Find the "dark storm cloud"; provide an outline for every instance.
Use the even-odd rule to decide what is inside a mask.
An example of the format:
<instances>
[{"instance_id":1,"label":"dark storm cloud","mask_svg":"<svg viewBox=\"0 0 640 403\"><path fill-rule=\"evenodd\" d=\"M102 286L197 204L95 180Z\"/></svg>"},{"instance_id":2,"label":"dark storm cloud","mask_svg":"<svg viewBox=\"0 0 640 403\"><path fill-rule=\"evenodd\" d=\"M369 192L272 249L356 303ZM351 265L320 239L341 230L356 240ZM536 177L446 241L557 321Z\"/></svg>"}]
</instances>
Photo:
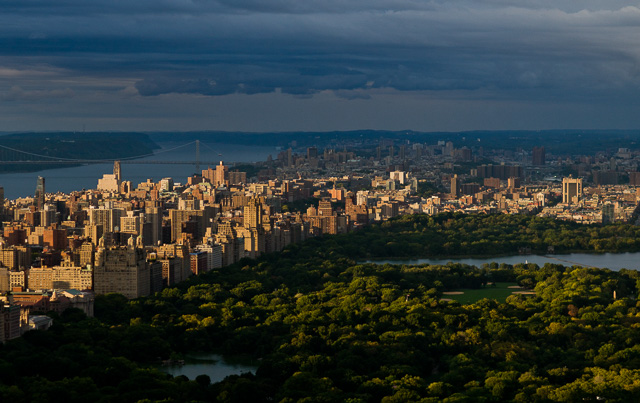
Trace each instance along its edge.
<instances>
[{"instance_id":1,"label":"dark storm cloud","mask_svg":"<svg viewBox=\"0 0 640 403\"><path fill-rule=\"evenodd\" d=\"M132 87L145 97L176 93L215 96L280 92L300 96L331 90L342 99L367 99L375 88L401 91L482 91L485 96L499 97L544 96L569 99L600 91L602 96L623 93L629 97L640 85L638 27L640 23L640 10L628 1L597 2L500 0L482 1L356 0L352 1L246 0L136 0L88 1L84 0L29 0L2 2L0 20L0 84L7 93L16 86L26 93L96 90L90 79L113 78L110 90ZM28 72L53 70L57 79L41 80ZM2 68L23 71L11 77L2 75Z\"/></svg>"},{"instance_id":2,"label":"dark storm cloud","mask_svg":"<svg viewBox=\"0 0 640 403\"><path fill-rule=\"evenodd\" d=\"M37 101L45 99L60 98L71 98L75 95L74 91L68 88L53 90L35 90L27 91L17 86L13 86L7 91L0 94L0 99L7 101Z\"/></svg>"},{"instance_id":3,"label":"dark storm cloud","mask_svg":"<svg viewBox=\"0 0 640 403\"><path fill-rule=\"evenodd\" d=\"M180 93L210 95L224 95L234 93L253 94L274 92L278 89L287 94L300 95L309 95L324 90L349 90L363 88L367 85L367 76L361 72L329 67L320 68L293 62L288 65L271 63L260 68L249 66L240 66L228 64L215 66L207 78L189 79L182 79L173 77L151 78L138 81L135 85L141 95L148 96L172 93ZM201 72L197 74L207 74Z\"/></svg>"}]
</instances>

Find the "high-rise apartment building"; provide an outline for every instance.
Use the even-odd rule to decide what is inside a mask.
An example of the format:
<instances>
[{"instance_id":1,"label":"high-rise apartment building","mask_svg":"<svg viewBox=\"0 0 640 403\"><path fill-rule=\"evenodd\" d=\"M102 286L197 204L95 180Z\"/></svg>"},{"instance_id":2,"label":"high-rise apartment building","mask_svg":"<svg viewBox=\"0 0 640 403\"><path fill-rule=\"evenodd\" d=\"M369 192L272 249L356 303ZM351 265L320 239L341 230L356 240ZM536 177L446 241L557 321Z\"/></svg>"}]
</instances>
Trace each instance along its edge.
<instances>
[{"instance_id":1,"label":"high-rise apartment building","mask_svg":"<svg viewBox=\"0 0 640 403\"><path fill-rule=\"evenodd\" d=\"M251 229L256 229L262 225L262 205L259 199L255 198L249 201L244 207L244 228Z\"/></svg>"},{"instance_id":2,"label":"high-rise apartment building","mask_svg":"<svg viewBox=\"0 0 640 403\"><path fill-rule=\"evenodd\" d=\"M494 188L499 189L501 185L500 179L498 178L484 178L483 183L485 187Z\"/></svg>"},{"instance_id":3,"label":"high-rise apartment building","mask_svg":"<svg viewBox=\"0 0 640 403\"><path fill-rule=\"evenodd\" d=\"M247 183L247 176L246 172L235 171L231 171L229 172L228 173L228 179L229 185L237 185Z\"/></svg>"},{"instance_id":4,"label":"high-rise apartment building","mask_svg":"<svg viewBox=\"0 0 640 403\"><path fill-rule=\"evenodd\" d=\"M114 161L113 174L116 180L119 182L121 181L121 166L120 161Z\"/></svg>"},{"instance_id":5,"label":"high-rise apartment building","mask_svg":"<svg viewBox=\"0 0 640 403\"><path fill-rule=\"evenodd\" d=\"M602 205L602 224L609 224L614 222L615 220L615 208L614 204L610 203Z\"/></svg>"},{"instance_id":6,"label":"high-rise apartment building","mask_svg":"<svg viewBox=\"0 0 640 403\"><path fill-rule=\"evenodd\" d=\"M20 337L21 306L17 304L6 303L0 299L0 343Z\"/></svg>"},{"instance_id":7,"label":"high-rise apartment building","mask_svg":"<svg viewBox=\"0 0 640 403\"><path fill-rule=\"evenodd\" d=\"M158 241L162 240L162 209L157 207L145 207L145 222L151 224L151 238L148 243L145 239L145 243L153 245L157 245Z\"/></svg>"},{"instance_id":8,"label":"high-rise apartment building","mask_svg":"<svg viewBox=\"0 0 640 403\"><path fill-rule=\"evenodd\" d=\"M68 244L66 234L66 230L59 228L48 228L43 230L43 245L47 246L52 249L62 250L68 247Z\"/></svg>"},{"instance_id":9,"label":"high-rise apartment building","mask_svg":"<svg viewBox=\"0 0 640 403\"><path fill-rule=\"evenodd\" d=\"M0 293L3 293L11 290L10 285L10 270L6 269L8 268L0 267Z\"/></svg>"},{"instance_id":10,"label":"high-rise apartment building","mask_svg":"<svg viewBox=\"0 0 640 403\"><path fill-rule=\"evenodd\" d=\"M546 161L545 154L545 149L542 145L542 147L533 147L532 154L532 165L537 166L544 166Z\"/></svg>"},{"instance_id":11,"label":"high-rise apartment building","mask_svg":"<svg viewBox=\"0 0 640 403\"><path fill-rule=\"evenodd\" d=\"M325 216L325 217L332 216L333 214L333 208L330 200L322 200L319 202L318 209L318 215Z\"/></svg>"},{"instance_id":12,"label":"high-rise apartment building","mask_svg":"<svg viewBox=\"0 0 640 403\"><path fill-rule=\"evenodd\" d=\"M629 172L629 185L632 186L640 186L640 172L632 171L633 172Z\"/></svg>"},{"instance_id":13,"label":"high-rise apartment building","mask_svg":"<svg viewBox=\"0 0 640 403\"><path fill-rule=\"evenodd\" d=\"M168 177L159 181L159 187L160 191L163 191L168 192L173 191L174 186L174 182L172 178ZM208 171L202 171L204 172L202 173L206 172Z\"/></svg>"},{"instance_id":14,"label":"high-rise apartment building","mask_svg":"<svg viewBox=\"0 0 640 403\"><path fill-rule=\"evenodd\" d=\"M96 264L94 270L94 291L96 294L119 293L130 299L148 295L150 293L151 275L144 250L135 246L131 239L127 247L121 247L99 248L95 258Z\"/></svg>"},{"instance_id":15,"label":"high-rise apartment building","mask_svg":"<svg viewBox=\"0 0 640 403\"><path fill-rule=\"evenodd\" d=\"M132 234L136 237L142 235L142 224L145 217L135 216L133 211L127 211L125 216L120 217L120 225L119 223L121 233Z\"/></svg>"},{"instance_id":16,"label":"high-rise apartment building","mask_svg":"<svg viewBox=\"0 0 640 403\"><path fill-rule=\"evenodd\" d=\"M90 209L89 212L90 225L94 226L101 225L103 229L103 233L110 232L114 232L116 226L120 226L120 219L124 214L124 210L118 209L98 208L100 209Z\"/></svg>"},{"instance_id":17,"label":"high-rise apartment building","mask_svg":"<svg viewBox=\"0 0 640 403\"><path fill-rule=\"evenodd\" d=\"M83 243L79 249L79 264L81 267L85 267L89 265L94 266L94 244L88 241Z\"/></svg>"},{"instance_id":18,"label":"high-rise apartment building","mask_svg":"<svg viewBox=\"0 0 640 403\"><path fill-rule=\"evenodd\" d=\"M460 192L460 187L459 180L457 175L454 175L451 179L450 194L455 197L458 197Z\"/></svg>"},{"instance_id":19,"label":"high-rise apartment building","mask_svg":"<svg viewBox=\"0 0 640 403\"><path fill-rule=\"evenodd\" d=\"M198 275L208 271L207 252L203 251L196 251L189 254L190 258L190 270L194 275Z\"/></svg>"},{"instance_id":20,"label":"high-rise apartment building","mask_svg":"<svg viewBox=\"0 0 640 403\"><path fill-rule=\"evenodd\" d=\"M0 265L12 270L16 270L30 267L31 263L31 249L26 246L10 246L0 243Z\"/></svg>"},{"instance_id":21,"label":"high-rise apartment building","mask_svg":"<svg viewBox=\"0 0 640 403\"><path fill-rule=\"evenodd\" d=\"M36 188L35 192L34 203L37 208L37 210L42 210L44 206L45 202L45 178L38 175Z\"/></svg>"},{"instance_id":22,"label":"high-rise apartment building","mask_svg":"<svg viewBox=\"0 0 640 403\"><path fill-rule=\"evenodd\" d=\"M289 147L286 151L286 166L288 167L292 167L293 165L293 160L292 149L290 148Z\"/></svg>"},{"instance_id":23,"label":"high-rise apartment building","mask_svg":"<svg viewBox=\"0 0 640 403\"><path fill-rule=\"evenodd\" d=\"M563 192L563 203L568 204L572 204L576 203L582 196L582 178L570 178L563 178L562 186Z\"/></svg>"},{"instance_id":24,"label":"high-rise apartment building","mask_svg":"<svg viewBox=\"0 0 640 403\"><path fill-rule=\"evenodd\" d=\"M523 168L520 166L500 165L496 165L490 164L488 165L482 165L478 166L477 171L478 177L483 178L487 178L491 177L498 178L502 180L506 180L510 177L523 177Z\"/></svg>"},{"instance_id":25,"label":"high-rise apartment building","mask_svg":"<svg viewBox=\"0 0 640 403\"><path fill-rule=\"evenodd\" d=\"M313 159L318 158L318 151L317 147L308 147L307 150L307 159Z\"/></svg>"},{"instance_id":26,"label":"high-rise apartment building","mask_svg":"<svg viewBox=\"0 0 640 403\"><path fill-rule=\"evenodd\" d=\"M203 216L204 210L179 210L173 209L168 211L171 222L171 242L173 243L182 239L183 228L183 224L189 221L193 221L197 222L197 229L198 231L195 237L196 238L203 236L204 220Z\"/></svg>"},{"instance_id":27,"label":"high-rise apartment building","mask_svg":"<svg viewBox=\"0 0 640 403\"><path fill-rule=\"evenodd\" d=\"M220 163L216 168L214 173L214 177L213 184L216 187L223 186L226 184L228 168L224 166L222 161L220 161Z\"/></svg>"},{"instance_id":28,"label":"high-rise apartment building","mask_svg":"<svg viewBox=\"0 0 640 403\"><path fill-rule=\"evenodd\" d=\"M219 244L206 243L208 244L199 244L195 249L198 251L206 252L207 256L207 266L209 270L222 267L222 246Z\"/></svg>"},{"instance_id":29,"label":"high-rise apartment building","mask_svg":"<svg viewBox=\"0 0 640 403\"><path fill-rule=\"evenodd\" d=\"M191 273L190 269L189 250L186 245L170 244L164 244L156 249L157 256L163 265L163 278L167 283L168 285L182 281L187 278Z\"/></svg>"}]
</instances>

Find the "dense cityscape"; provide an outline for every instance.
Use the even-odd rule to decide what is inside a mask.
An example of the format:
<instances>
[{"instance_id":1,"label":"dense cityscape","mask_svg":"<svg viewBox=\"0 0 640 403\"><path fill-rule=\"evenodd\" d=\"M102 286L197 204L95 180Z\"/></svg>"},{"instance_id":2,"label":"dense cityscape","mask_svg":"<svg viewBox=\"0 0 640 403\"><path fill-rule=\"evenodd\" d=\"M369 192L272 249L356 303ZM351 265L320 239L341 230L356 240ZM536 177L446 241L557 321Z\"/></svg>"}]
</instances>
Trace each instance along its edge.
<instances>
[{"instance_id":1,"label":"dense cityscape","mask_svg":"<svg viewBox=\"0 0 640 403\"><path fill-rule=\"evenodd\" d=\"M166 177L133 184L127 177L128 160L113 160L112 170L93 180L95 187L66 193L47 190L47 169L36 172L33 196L6 199L0 186L2 233L0 241L0 373L0 398L28 402L54 391L65 400L180 401L363 401L571 401L603 397L617 402L635 398L640 388L624 383L639 376L633 356L640 339L635 334L640 276L634 263L614 264L612 254L598 262L617 271L594 267L593 258L577 264L568 252L640 252L640 229L637 215L640 155L633 134L611 142L621 146L592 151L595 134L571 155L556 142L523 148L476 134L483 146L469 144L468 133L411 138L381 133L297 136L302 145L288 135L272 136L277 141L289 137L273 156L254 163L217 163L201 170L198 150L192 163L197 172L185 178ZM474 263L403 263L397 259L475 257ZM65 371L32 367L33 359L68 362ZM68 134L59 134L36 152L45 153ZM6 154L4 170L25 169ZM497 256L521 256L512 264L491 262ZM159 149L142 134L135 143ZM542 255L546 263L528 263ZM207 140L195 140L196 150ZM576 134L565 133L566 143Z\"/></svg>"},{"instance_id":2,"label":"dense cityscape","mask_svg":"<svg viewBox=\"0 0 640 403\"><path fill-rule=\"evenodd\" d=\"M0 402L131 403L344 403L639 402L640 398L640 44L638 1L355 1L312 0L14 1L0 2Z\"/></svg>"},{"instance_id":3,"label":"dense cityscape","mask_svg":"<svg viewBox=\"0 0 640 403\"><path fill-rule=\"evenodd\" d=\"M380 139L374 147L371 142L340 144L343 149L310 147L293 152L292 145L273 158L249 166L251 173L231 169L222 162L178 183L171 177L134 184L124 178L120 161L114 161L113 172L98 179L96 188L67 194L46 192L46 170L37 180L34 197L5 200L0 186L0 213L3 218L3 237L0 241L0 292L7 293L4 299L2 340L9 340L34 327L51 325L51 319L34 313L61 311L75 306L92 316L94 295L119 293L130 299L149 295L196 275L284 249L288 245L326 234L342 234L402 215L451 213L482 214L526 214L585 223L635 222L637 215L640 153L623 147L610 154L601 151L594 156L567 157L546 154L544 145L517 152L455 146L450 140L429 144ZM577 178L561 176L563 172L574 172Z\"/></svg>"}]
</instances>

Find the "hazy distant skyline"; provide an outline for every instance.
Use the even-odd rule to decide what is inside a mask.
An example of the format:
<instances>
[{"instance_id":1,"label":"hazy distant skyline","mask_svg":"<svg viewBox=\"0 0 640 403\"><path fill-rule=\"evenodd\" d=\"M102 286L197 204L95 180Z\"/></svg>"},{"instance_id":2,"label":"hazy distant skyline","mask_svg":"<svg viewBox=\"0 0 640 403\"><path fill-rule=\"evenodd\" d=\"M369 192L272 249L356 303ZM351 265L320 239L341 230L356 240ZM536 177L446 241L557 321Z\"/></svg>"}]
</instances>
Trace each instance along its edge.
<instances>
[{"instance_id":1,"label":"hazy distant skyline","mask_svg":"<svg viewBox=\"0 0 640 403\"><path fill-rule=\"evenodd\" d=\"M640 9L634 1L503 0L469 1L367 0L340 1L250 0L80 1L8 0L0 4L0 131L45 130L181 130L308 131L370 129L437 131L500 129L633 129L640 128L640 36Z\"/></svg>"}]
</instances>

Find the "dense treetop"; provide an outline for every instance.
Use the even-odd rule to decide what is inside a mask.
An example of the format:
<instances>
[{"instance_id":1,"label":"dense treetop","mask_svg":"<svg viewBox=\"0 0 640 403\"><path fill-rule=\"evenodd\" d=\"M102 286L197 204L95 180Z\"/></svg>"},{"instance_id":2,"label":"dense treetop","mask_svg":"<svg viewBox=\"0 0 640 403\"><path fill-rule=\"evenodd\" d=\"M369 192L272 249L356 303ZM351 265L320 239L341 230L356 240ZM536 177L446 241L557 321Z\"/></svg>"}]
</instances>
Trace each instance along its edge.
<instances>
[{"instance_id":1,"label":"dense treetop","mask_svg":"<svg viewBox=\"0 0 640 403\"><path fill-rule=\"evenodd\" d=\"M511 253L524 246L544 250L550 245L562 250L637 250L635 226L586 226L531 217L441 215L404 217L345 236L327 236L291 246L283 251L202 275L148 298L128 301L118 294L98 297L95 318L85 318L77 311L66 311L48 332L32 332L0 348L0 399L13 402L32 401L53 394L72 402L82 400L135 402L140 400L245 402L250 401L362 402L449 401L595 401L598 397L613 401L636 401L640 396L640 307L636 299L640 283L640 273L630 270L613 271L547 264L541 268L532 264L515 266L488 264L479 268L461 264L408 266L358 263L372 256L418 256ZM166 375L150 366L159 359L196 351L214 351L225 354L248 354L261 362L256 373L230 377L210 385L206 376L191 381ZM489 287L494 281L511 281L534 290L536 295L512 295L504 302L486 299L467 305L445 300L442 293L448 290Z\"/></svg>"}]
</instances>

